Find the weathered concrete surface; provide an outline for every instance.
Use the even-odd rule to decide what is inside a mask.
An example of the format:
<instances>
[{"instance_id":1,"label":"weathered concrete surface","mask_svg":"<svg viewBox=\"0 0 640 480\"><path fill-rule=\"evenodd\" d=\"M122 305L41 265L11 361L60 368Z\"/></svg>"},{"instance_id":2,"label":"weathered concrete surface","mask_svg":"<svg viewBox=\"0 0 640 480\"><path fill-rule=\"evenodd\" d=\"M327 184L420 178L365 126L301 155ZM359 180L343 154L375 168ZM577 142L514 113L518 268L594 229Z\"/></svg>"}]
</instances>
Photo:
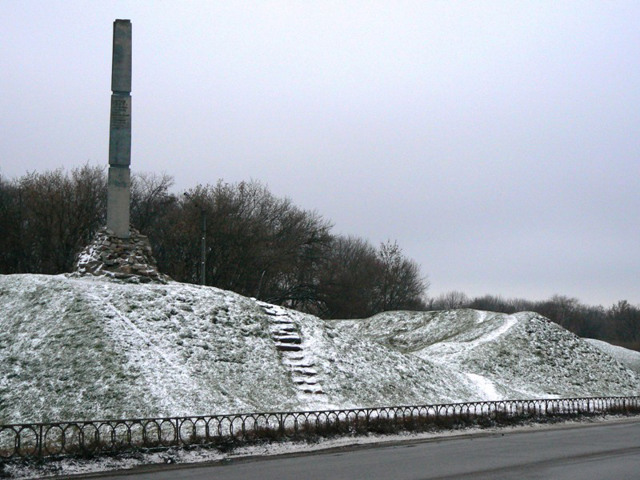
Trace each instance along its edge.
<instances>
[{"instance_id":1,"label":"weathered concrete surface","mask_svg":"<svg viewBox=\"0 0 640 480\"><path fill-rule=\"evenodd\" d=\"M119 19L114 21L112 60L112 79L111 90L114 92L131 92L132 64L132 29L130 20L123 20Z\"/></svg>"},{"instance_id":2,"label":"weathered concrete surface","mask_svg":"<svg viewBox=\"0 0 640 480\"><path fill-rule=\"evenodd\" d=\"M115 20L113 28L112 81L112 88L110 119L109 164L107 212L107 228L120 238L128 238L130 234L130 172L129 168L131 159L131 102L132 54L132 29L130 20Z\"/></svg>"},{"instance_id":3,"label":"weathered concrete surface","mask_svg":"<svg viewBox=\"0 0 640 480\"><path fill-rule=\"evenodd\" d=\"M107 222L107 228L112 231L118 238L128 238L130 226L130 171L128 167L110 166L108 174Z\"/></svg>"}]
</instances>

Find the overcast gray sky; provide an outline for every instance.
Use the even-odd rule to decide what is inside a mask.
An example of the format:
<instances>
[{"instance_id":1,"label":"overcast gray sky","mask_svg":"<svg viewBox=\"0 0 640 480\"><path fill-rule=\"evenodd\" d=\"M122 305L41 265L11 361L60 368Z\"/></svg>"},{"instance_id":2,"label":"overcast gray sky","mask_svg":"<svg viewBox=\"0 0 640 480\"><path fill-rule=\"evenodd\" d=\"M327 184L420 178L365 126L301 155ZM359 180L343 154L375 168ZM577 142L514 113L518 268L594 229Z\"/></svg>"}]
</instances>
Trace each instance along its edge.
<instances>
[{"instance_id":1,"label":"overcast gray sky","mask_svg":"<svg viewBox=\"0 0 640 480\"><path fill-rule=\"evenodd\" d=\"M556 293L577 297L582 303L609 305L621 299L640 304L640 1L251 1L155 1L125 2L0 0L0 176L13 179L27 172L83 165L107 165L112 26L116 17L133 21L133 128L132 171L170 173L179 191L202 183L256 179L268 185L274 194L291 198L299 207L316 210L335 224L335 232L363 237L375 244L394 238L431 280L430 296L457 289L473 296L487 294L542 300Z\"/></svg>"}]
</instances>

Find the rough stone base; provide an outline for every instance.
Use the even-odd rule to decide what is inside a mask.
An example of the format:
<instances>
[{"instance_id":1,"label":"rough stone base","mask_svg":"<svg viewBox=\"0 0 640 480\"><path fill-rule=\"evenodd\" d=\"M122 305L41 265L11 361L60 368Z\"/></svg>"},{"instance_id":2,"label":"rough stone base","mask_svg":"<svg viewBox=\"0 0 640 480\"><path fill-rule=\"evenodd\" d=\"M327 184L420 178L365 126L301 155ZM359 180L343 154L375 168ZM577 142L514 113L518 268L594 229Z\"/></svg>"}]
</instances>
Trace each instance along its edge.
<instances>
[{"instance_id":1,"label":"rough stone base","mask_svg":"<svg viewBox=\"0 0 640 480\"><path fill-rule=\"evenodd\" d=\"M166 283L172 279L170 277L159 272L152 251L148 238L131 227L130 232L130 237L126 239L118 238L111 229L103 228L96 233L94 240L77 256L73 276L101 276L123 280L135 283L147 283L151 282Z\"/></svg>"}]
</instances>

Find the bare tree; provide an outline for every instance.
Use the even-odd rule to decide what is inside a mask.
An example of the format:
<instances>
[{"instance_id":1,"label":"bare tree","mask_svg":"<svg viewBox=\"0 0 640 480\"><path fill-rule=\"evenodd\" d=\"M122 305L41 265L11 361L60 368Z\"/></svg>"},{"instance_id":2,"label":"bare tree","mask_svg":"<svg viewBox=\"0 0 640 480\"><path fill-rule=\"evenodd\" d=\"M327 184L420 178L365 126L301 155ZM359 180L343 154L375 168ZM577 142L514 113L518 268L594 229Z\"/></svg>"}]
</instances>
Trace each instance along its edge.
<instances>
[{"instance_id":1,"label":"bare tree","mask_svg":"<svg viewBox=\"0 0 640 480\"><path fill-rule=\"evenodd\" d=\"M613 329L616 333L619 340L631 343L640 340L640 309L632 306L625 300L621 300L611 307L608 314L611 321Z\"/></svg>"},{"instance_id":2,"label":"bare tree","mask_svg":"<svg viewBox=\"0 0 640 480\"><path fill-rule=\"evenodd\" d=\"M429 283L420 274L418 264L404 257L398 243L386 242L377 250L366 241L351 237L345 238L332 235L331 224L315 212L299 209L289 199L276 197L263 185L255 181L232 184L220 182L213 186L198 185L187 192L188 196L170 193L174 180L168 175L140 174L133 178L131 194L131 224L149 237L160 270L179 281L195 282L199 281L201 214L207 217L206 280L207 284L321 315L348 318L369 316L385 309L424 309L423 296ZM90 242L95 231L106 223L106 177L103 169L85 166L68 174L61 170L28 174L16 181L8 182L0 178L0 267L1 272L60 273L71 270L75 254Z\"/></svg>"},{"instance_id":3,"label":"bare tree","mask_svg":"<svg viewBox=\"0 0 640 480\"><path fill-rule=\"evenodd\" d=\"M22 197L20 189L16 182L11 182L4 180L0 175L0 273L17 273L26 271L26 257L24 249L22 246Z\"/></svg>"},{"instance_id":4,"label":"bare tree","mask_svg":"<svg viewBox=\"0 0 640 480\"><path fill-rule=\"evenodd\" d=\"M336 237L332 242L327 263L321 273L319 290L321 303L320 314L326 318L364 318L376 314L375 295L376 283L380 270L376 252L374 248L367 242L355 237Z\"/></svg>"},{"instance_id":5,"label":"bare tree","mask_svg":"<svg viewBox=\"0 0 640 480\"><path fill-rule=\"evenodd\" d=\"M161 222L163 217L172 204L176 202L176 197L168 192L174 183L174 178L166 174L159 175L157 174L141 173L133 176L131 184L131 202L130 206L131 220L131 224L142 233L153 231L153 227L157 222Z\"/></svg>"},{"instance_id":6,"label":"bare tree","mask_svg":"<svg viewBox=\"0 0 640 480\"><path fill-rule=\"evenodd\" d=\"M2 267L24 272L45 273L59 273L71 270L76 253L87 244L97 228L104 223L106 191L106 181L103 169L86 165L71 171L70 175L58 170L41 174L30 173L13 183L10 188L4 188L4 204L11 207L4 213L13 219L13 225L8 228L10 248L19 250L7 255L15 260L13 267L6 265Z\"/></svg>"},{"instance_id":7,"label":"bare tree","mask_svg":"<svg viewBox=\"0 0 640 480\"><path fill-rule=\"evenodd\" d=\"M322 304L321 315L327 318L364 318L383 311L394 310L422 310L426 308L423 300L428 284L425 278L421 277L418 265L402 255L402 251L396 242L383 243L378 251L364 240L354 237L338 237L333 240L328 259L320 279L320 288Z\"/></svg>"},{"instance_id":8,"label":"bare tree","mask_svg":"<svg viewBox=\"0 0 640 480\"><path fill-rule=\"evenodd\" d=\"M465 308L469 305L470 301L466 294L460 291L450 291L440 295L432 300L430 307L434 310L444 310Z\"/></svg>"},{"instance_id":9,"label":"bare tree","mask_svg":"<svg viewBox=\"0 0 640 480\"><path fill-rule=\"evenodd\" d=\"M406 309L413 310L423 310L427 307L423 299L429 284L426 278L420 276L420 268L417 263L404 257L402 251L397 242L388 241L381 244L376 256L380 263L380 273L376 289L375 310L380 311L385 311Z\"/></svg>"}]
</instances>

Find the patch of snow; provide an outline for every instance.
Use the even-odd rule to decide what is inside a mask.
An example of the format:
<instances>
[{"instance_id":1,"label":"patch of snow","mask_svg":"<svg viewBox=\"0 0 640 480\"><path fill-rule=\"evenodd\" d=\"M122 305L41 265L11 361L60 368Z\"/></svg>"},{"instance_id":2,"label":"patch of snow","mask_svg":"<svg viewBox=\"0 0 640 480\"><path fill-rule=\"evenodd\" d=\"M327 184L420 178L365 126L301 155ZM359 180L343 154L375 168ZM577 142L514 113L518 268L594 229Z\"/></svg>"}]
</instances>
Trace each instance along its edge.
<instances>
[{"instance_id":1,"label":"patch of snow","mask_svg":"<svg viewBox=\"0 0 640 480\"><path fill-rule=\"evenodd\" d=\"M475 384L481 393L483 399L490 401L502 400L503 399L496 389L494 383L489 380L483 376L471 373L466 373L467 377Z\"/></svg>"},{"instance_id":2,"label":"patch of snow","mask_svg":"<svg viewBox=\"0 0 640 480\"><path fill-rule=\"evenodd\" d=\"M606 353L622 364L634 371L640 374L640 352L610 344L610 343L595 339L585 339L586 341L600 350Z\"/></svg>"}]
</instances>

